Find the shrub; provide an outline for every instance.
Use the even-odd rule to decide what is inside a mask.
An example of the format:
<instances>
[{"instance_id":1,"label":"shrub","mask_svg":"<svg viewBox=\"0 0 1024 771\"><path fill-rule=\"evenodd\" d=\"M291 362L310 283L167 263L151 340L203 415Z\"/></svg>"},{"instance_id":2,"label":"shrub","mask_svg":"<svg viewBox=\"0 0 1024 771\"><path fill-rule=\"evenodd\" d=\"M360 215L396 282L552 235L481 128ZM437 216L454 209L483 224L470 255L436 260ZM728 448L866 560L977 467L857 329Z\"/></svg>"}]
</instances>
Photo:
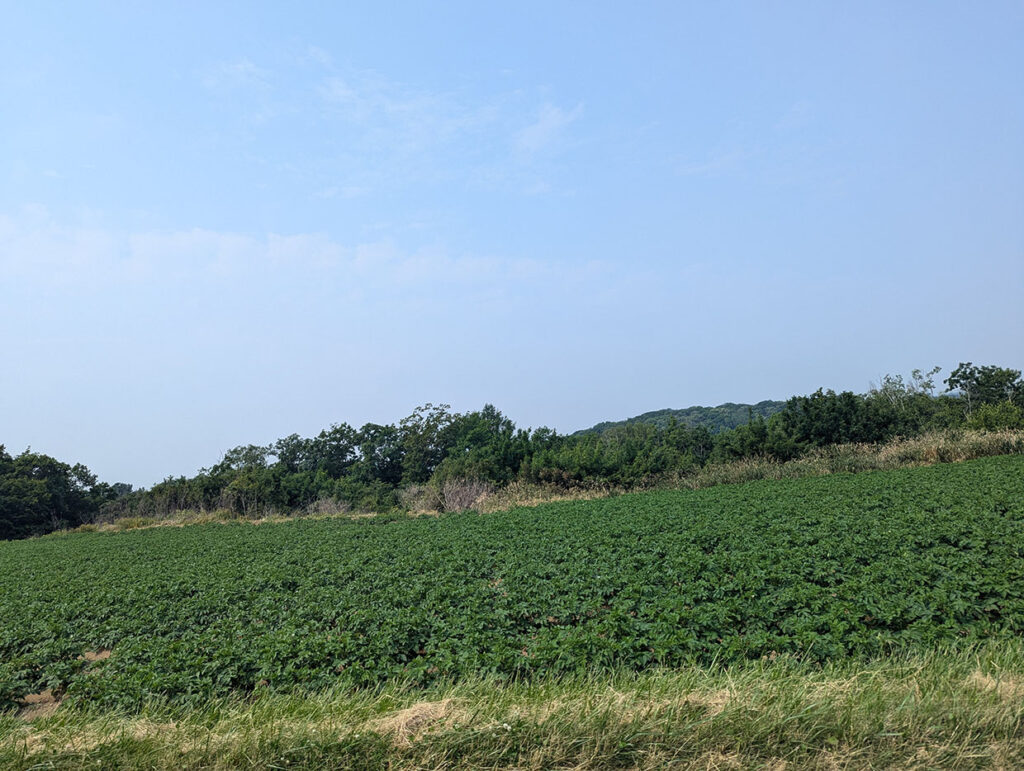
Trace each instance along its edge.
<instances>
[{"instance_id":1,"label":"shrub","mask_svg":"<svg viewBox=\"0 0 1024 771\"><path fill-rule=\"evenodd\" d=\"M1024 410L1007 401L996 404L983 404L971 413L967 421L968 427L979 430L992 431L1004 429L1024 428Z\"/></svg>"},{"instance_id":2,"label":"shrub","mask_svg":"<svg viewBox=\"0 0 1024 771\"><path fill-rule=\"evenodd\" d=\"M441 501L445 511L463 511L471 508L479 501L493 490L493 486L485 481L473 478L449 478L444 481L441 487Z\"/></svg>"},{"instance_id":3,"label":"shrub","mask_svg":"<svg viewBox=\"0 0 1024 771\"><path fill-rule=\"evenodd\" d=\"M414 512L437 512L443 510L444 506L441 491L434 485L421 485L415 484L401 490L399 494L400 503L406 510Z\"/></svg>"},{"instance_id":4,"label":"shrub","mask_svg":"<svg viewBox=\"0 0 1024 771\"><path fill-rule=\"evenodd\" d=\"M334 498L326 497L321 497L307 505L304 510L305 515L324 516L336 516L349 513L353 507L346 501L340 501Z\"/></svg>"}]
</instances>

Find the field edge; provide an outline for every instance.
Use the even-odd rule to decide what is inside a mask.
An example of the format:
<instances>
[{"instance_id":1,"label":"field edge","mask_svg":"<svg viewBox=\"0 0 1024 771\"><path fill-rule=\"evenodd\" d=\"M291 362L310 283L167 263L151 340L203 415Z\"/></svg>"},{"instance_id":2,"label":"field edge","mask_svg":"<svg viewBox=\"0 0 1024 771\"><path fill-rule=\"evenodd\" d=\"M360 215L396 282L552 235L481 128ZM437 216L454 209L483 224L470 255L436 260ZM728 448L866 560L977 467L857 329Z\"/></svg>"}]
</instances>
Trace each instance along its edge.
<instances>
[{"instance_id":1,"label":"field edge","mask_svg":"<svg viewBox=\"0 0 1024 771\"><path fill-rule=\"evenodd\" d=\"M0 766L7 768L234 768L239 767L400 768L703 768L1011 768L1024 766L1024 641L1014 639L916 654L897 654L863 663L847 661L815 666L787 656L729 666L548 678L503 684L485 677L418 688L392 684L373 689L300 693L264 692L256 696L215 699L192 708L151 703L136 713L65 707L41 716L10 712L0 715Z\"/></svg>"}]
</instances>

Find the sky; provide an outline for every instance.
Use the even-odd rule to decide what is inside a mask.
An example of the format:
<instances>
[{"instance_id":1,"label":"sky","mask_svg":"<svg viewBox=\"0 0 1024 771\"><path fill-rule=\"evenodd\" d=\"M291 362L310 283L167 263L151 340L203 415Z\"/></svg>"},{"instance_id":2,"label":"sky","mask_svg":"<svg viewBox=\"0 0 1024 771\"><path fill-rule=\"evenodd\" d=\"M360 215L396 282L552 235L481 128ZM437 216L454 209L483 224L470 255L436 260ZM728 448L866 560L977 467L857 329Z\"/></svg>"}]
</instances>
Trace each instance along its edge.
<instances>
[{"instance_id":1,"label":"sky","mask_svg":"<svg viewBox=\"0 0 1024 771\"><path fill-rule=\"evenodd\" d=\"M944 378L961 361L1022 368L1024 347L1024 3L496 2L0 2L0 442L14 455L28 448L87 466L103 480L145 485L215 464L229 447L318 432L334 423L394 423L428 401L465 412L492 403L519 425L570 431L656 409L787 398L823 387L864 393L885 374L942 366Z\"/></svg>"}]
</instances>

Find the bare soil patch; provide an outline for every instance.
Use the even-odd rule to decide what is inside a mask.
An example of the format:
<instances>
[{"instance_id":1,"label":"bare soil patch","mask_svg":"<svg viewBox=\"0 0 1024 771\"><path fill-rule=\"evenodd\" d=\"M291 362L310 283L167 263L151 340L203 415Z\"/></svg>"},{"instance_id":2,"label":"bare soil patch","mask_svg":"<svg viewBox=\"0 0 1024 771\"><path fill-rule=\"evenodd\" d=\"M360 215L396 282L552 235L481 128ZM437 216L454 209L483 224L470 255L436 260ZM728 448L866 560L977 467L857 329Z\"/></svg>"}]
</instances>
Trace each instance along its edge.
<instances>
[{"instance_id":1,"label":"bare soil patch","mask_svg":"<svg viewBox=\"0 0 1024 771\"><path fill-rule=\"evenodd\" d=\"M22 708L18 714L23 720L32 721L52 715L60 705L60 700L49 688L41 692L27 695L21 700Z\"/></svg>"},{"instance_id":2,"label":"bare soil patch","mask_svg":"<svg viewBox=\"0 0 1024 771\"><path fill-rule=\"evenodd\" d=\"M100 649L96 651L86 651L77 659L92 663L105 660L112 656L112 651L108 649Z\"/></svg>"}]
</instances>

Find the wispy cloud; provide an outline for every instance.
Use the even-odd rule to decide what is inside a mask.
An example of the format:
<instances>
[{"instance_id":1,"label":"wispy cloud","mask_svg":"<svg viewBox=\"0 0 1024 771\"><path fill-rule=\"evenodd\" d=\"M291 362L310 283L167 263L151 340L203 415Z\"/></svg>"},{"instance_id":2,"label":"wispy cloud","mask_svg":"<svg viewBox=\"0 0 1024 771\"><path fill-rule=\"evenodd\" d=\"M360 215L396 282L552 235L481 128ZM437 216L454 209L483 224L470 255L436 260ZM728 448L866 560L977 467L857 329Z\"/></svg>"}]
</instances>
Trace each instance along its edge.
<instances>
[{"instance_id":1,"label":"wispy cloud","mask_svg":"<svg viewBox=\"0 0 1024 771\"><path fill-rule=\"evenodd\" d=\"M300 62L308 60L325 67L334 67L334 58L328 51L318 46L312 45L308 45L305 50L303 55L299 57Z\"/></svg>"},{"instance_id":2,"label":"wispy cloud","mask_svg":"<svg viewBox=\"0 0 1024 771\"><path fill-rule=\"evenodd\" d=\"M440 247L403 248L388 238L366 243L342 244L321 233L251 235L197 228L177 230L121 231L100 227L62 225L38 207L0 217L0 272L24 291L65 292L126 291L223 290L256 281L268 288L328 281L339 287L390 292L406 287L428 295L439 286L472 286L480 288L529 284L558 285L605 270L600 262L572 265L490 255L459 255Z\"/></svg>"},{"instance_id":3,"label":"wispy cloud","mask_svg":"<svg viewBox=\"0 0 1024 771\"><path fill-rule=\"evenodd\" d=\"M714 177L737 172L742 169L743 165L755 155L754 151L741 147L712 150L703 160L695 160L678 159L676 166L677 173L683 176L693 176Z\"/></svg>"},{"instance_id":4,"label":"wispy cloud","mask_svg":"<svg viewBox=\"0 0 1024 771\"><path fill-rule=\"evenodd\" d=\"M566 110L550 103L545 103L540 107L536 119L517 133L515 139L518 149L529 154L536 153L549 147L560 139L569 125L583 116L583 103L577 104L572 110Z\"/></svg>"},{"instance_id":5,"label":"wispy cloud","mask_svg":"<svg viewBox=\"0 0 1024 771\"><path fill-rule=\"evenodd\" d=\"M443 146L495 128L501 118L492 106L468 101L456 94L418 89L388 79L376 72L365 70L339 71L333 64L323 66L327 72L315 88L320 101L319 112L327 121L339 121L359 131L357 138L375 149L390 153L422 152Z\"/></svg>"},{"instance_id":6,"label":"wispy cloud","mask_svg":"<svg viewBox=\"0 0 1024 771\"><path fill-rule=\"evenodd\" d=\"M327 200L338 198L348 200L359 198L368 192L368 188L355 185L347 185L341 186L333 185L314 192L311 197L317 199Z\"/></svg>"},{"instance_id":7,"label":"wispy cloud","mask_svg":"<svg viewBox=\"0 0 1024 771\"><path fill-rule=\"evenodd\" d=\"M546 179L543 164L555 159L566 143L571 126L583 117L583 104L558 104L540 91L521 88L487 92L469 83L453 89L439 89L421 82L401 82L379 71L342 63L326 49L310 46L296 54L268 62L245 57L219 63L200 73L200 86L230 106L242 123L241 131L216 137L215 142L234 142L225 151L264 159L308 185L307 198L319 200L360 196L423 184L463 184L475 190L484 185L530 194L557 190L551 179ZM279 139L284 131L305 138L301 152L282 157ZM530 179L524 179L524 161L530 165Z\"/></svg>"},{"instance_id":8,"label":"wispy cloud","mask_svg":"<svg viewBox=\"0 0 1024 771\"><path fill-rule=\"evenodd\" d=\"M216 63L201 72L201 82L207 89L219 91L242 88L252 88L262 90L270 88L271 84L270 72L254 63L247 57L234 60Z\"/></svg>"},{"instance_id":9,"label":"wispy cloud","mask_svg":"<svg viewBox=\"0 0 1024 771\"><path fill-rule=\"evenodd\" d=\"M318 92L326 103L339 105L346 104L350 104L357 101L357 95L355 90L340 76L332 76L324 79L317 89Z\"/></svg>"},{"instance_id":10,"label":"wispy cloud","mask_svg":"<svg viewBox=\"0 0 1024 771\"><path fill-rule=\"evenodd\" d=\"M776 122L774 126L775 130L780 133L789 133L797 131L806 127L811 124L814 116L813 108L810 102L806 100L800 100L792 105Z\"/></svg>"}]
</instances>

